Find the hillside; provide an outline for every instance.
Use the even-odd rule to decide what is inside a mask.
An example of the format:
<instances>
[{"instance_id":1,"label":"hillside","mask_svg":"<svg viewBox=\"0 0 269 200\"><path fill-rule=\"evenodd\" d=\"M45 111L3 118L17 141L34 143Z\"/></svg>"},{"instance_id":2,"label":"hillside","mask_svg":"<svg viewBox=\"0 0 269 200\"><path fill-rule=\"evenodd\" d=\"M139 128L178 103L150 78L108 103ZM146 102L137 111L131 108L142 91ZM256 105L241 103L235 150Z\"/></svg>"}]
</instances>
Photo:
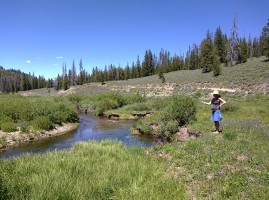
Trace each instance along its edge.
<instances>
[{"instance_id":1,"label":"hillside","mask_svg":"<svg viewBox=\"0 0 269 200\"><path fill-rule=\"evenodd\" d=\"M40 89L22 92L19 92L24 95L56 95L67 94L76 92L86 94L92 94L99 93L103 91L114 91L125 93L127 92L145 94L148 96L166 96L174 93L187 92L191 93L197 91L197 89L207 89L218 88L223 90L232 92L236 91L243 94L248 93L269 93L269 63L265 56L259 58L251 58L245 63L236 65L232 67L226 67L222 64L222 73L219 77L214 77L212 72L208 73L202 73L202 69L192 70L184 70L172 72L164 74L166 82L163 84L157 75L123 81L112 81L106 82L103 86L99 83L93 83L72 87L68 90L64 91L55 91L52 89Z\"/></svg>"}]
</instances>

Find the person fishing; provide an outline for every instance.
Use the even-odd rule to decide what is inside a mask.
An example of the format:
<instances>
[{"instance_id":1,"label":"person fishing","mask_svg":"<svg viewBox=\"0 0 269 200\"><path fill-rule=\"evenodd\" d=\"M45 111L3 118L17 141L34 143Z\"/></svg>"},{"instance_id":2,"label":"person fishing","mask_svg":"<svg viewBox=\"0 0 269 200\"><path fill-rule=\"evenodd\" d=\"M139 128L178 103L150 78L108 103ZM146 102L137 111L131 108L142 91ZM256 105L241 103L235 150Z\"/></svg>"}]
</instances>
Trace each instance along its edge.
<instances>
[{"instance_id":1,"label":"person fishing","mask_svg":"<svg viewBox=\"0 0 269 200\"><path fill-rule=\"evenodd\" d=\"M220 109L225 103L226 105L226 101L219 97L221 97L219 93L219 91L215 90L217 91L213 91L213 97L211 101L212 102L206 103L208 102L202 102L202 103L213 106L212 107L212 115L210 119L210 120L214 122L215 126L215 130L211 132L216 133L220 133L220 122L222 119L222 117Z\"/></svg>"}]
</instances>

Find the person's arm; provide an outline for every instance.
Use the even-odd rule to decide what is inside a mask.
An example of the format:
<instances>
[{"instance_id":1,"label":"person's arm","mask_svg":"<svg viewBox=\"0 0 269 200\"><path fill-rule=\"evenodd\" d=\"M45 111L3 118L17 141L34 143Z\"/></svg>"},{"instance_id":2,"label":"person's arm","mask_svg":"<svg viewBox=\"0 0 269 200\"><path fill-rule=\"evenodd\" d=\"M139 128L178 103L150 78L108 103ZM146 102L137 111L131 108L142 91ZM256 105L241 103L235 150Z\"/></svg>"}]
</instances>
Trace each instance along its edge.
<instances>
[{"instance_id":1,"label":"person's arm","mask_svg":"<svg viewBox=\"0 0 269 200\"><path fill-rule=\"evenodd\" d=\"M211 105L211 101L209 102L202 102L202 103L207 105Z\"/></svg>"},{"instance_id":2,"label":"person's arm","mask_svg":"<svg viewBox=\"0 0 269 200\"><path fill-rule=\"evenodd\" d=\"M226 105L226 101L220 98L219 99L221 103L220 102L220 107L224 105L225 103Z\"/></svg>"}]
</instances>

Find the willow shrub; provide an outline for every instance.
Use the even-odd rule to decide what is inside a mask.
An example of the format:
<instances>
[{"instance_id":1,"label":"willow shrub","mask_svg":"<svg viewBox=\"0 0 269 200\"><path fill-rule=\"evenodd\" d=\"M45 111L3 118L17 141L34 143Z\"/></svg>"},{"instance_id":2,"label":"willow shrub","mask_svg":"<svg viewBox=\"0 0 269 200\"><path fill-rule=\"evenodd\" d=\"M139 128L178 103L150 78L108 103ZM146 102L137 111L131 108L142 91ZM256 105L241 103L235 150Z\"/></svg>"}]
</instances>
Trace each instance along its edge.
<instances>
[{"instance_id":1,"label":"willow shrub","mask_svg":"<svg viewBox=\"0 0 269 200\"><path fill-rule=\"evenodd\" d=\"M187 124L190 120L195 119L196 110L196 106L194 100L187 96L183 96L176 95L169 97L165 100L164 107L161 112L160 119L162 122L166 123L170 121L176 121L180 127L181 126Z\"/></svg>"},{"instance_id":2,"label":"willow shrub","mask_svg":"<svg viewBox=\"0 0 269 200\"><path fill-rule=\"evenodd\" d=\"M190 121L195 119L196 111L196 105L194 101L190 97L186 96L183 96L175 95L162 100L157 105L160 109L159 126L160 124L159 129L160 133L165 135L165 136L169 138L170 137L177 132L178 128L178 126L181 126L185 125L190 122Z\"/></svg>"},{"instance_id":3,"label":"willow shrub","mask_svg":"<svg viewBox=\"0 0 269 200\"><path fill-rule=\"evenodd\" d=\"M93 104L96 108L94 112L97 115L103 114L105 112L109 110L117 109L124 106L133 104L137 103L141 103L146 101L147 100L143 97L139 95L126 95L114 93L104 93L97 95L88 97L83 100L83 104L85 105Z\"/></svg>"},{"instance_id":4,"label":"willow shrub","mask_svg":"<svg viewBox=\"0 0 269 200\"><path fill-rule=\"evenodd\" d=\"M13 132L17 130L17 124L13 122L7 122L1 125L1 129L5 132Z\"/></svg>"},{"instance_id":5,"label":"willow shrub","mask_svg":"<svg viewBox=\"0 0 269 200\"><path fill-rule=\"evenodd\" d=\"M64 100L54 101L56 100L52 98L42 97L26 97L15 95L0 95L0 127L2 130L2 125L7 122L11 122L20 124L22 123L35 124L37 129L43 126L37 124L42 122L36 122L40 120L39 116L45 116L44 120L47 124L45 127L47 129L48 127L52 128L54 126L48 125L49 124L61 124L64 122L78 122L78 114L75 105L68 101Z\"/></svg>"},{"instance_id":6,"label":"willow shrub","mask_svg":"<svg viewBox=\"0 0 269 200\"><path fill-rule=\"evenodd\" d=\"M35 131L36 130L49 130L53 128L54 127L53 124L48 116L39 116L35 118L31 123Z\"/></svg>"}]
</instances>

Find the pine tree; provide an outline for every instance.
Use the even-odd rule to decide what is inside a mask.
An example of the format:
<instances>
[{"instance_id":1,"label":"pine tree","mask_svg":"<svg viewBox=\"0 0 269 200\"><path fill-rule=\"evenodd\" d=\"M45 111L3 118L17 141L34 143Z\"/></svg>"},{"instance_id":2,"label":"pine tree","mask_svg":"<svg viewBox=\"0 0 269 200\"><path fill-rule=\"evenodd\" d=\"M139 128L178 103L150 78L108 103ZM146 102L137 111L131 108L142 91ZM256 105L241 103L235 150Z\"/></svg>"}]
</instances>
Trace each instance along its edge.
<instances>
[{"instance_id":1,"label":"pine tree","mask_svg":"<svg viewBox=\"0 0 269 200\"><path fill-rule=\"evenodd\" d=\"M216 51L217 56L219 57L219 61L222 63L226 62L225 61L225 43L221 28L219 26L216 30L214 37L214 47Z\"/></svg>"},{"instance_id":2,"label":"pine tree","mask_svg":"<svg viewBox=\"0 0 269 200\"><path fill-rule=\"evenodd\" d=\"M153 75L154 73L154 68L153 55L151 51L152 50L146 50L144 58L144 62L143 60L142 65L141 73L143 77Z\"/></svg>"},{"instance_id":3,"label":"pine tree","mask_svg":"<svg viewBox=\"0 0 269 200\"><path fill-rule=\"evenodd\" d=\"M261 56L261 52L259 39L255 37L253 40L253 57L260 57Z\"/></svg>"},{"instance_id":4,"label":"pine tree","mask_svg":"<svg viewBox=\"0 0 269 200\"><path fill-rule=\"evenodd\" d=\"M64 90L67 90L68 89L68 85L66 84L68 84L67 75L66 63L63 63L62 70L62 81L61 86L63 87L60 87Z\"/></svg>"},{"instance_id":5,"label":"pine tree","mask_svg":"<svg viewBox=\"0 0 269 200\"><path fill-rule=\"evenodd\" d=\"M71 72L70 76L71 86L75 86L77 83L77 79L76 68L74 60L73 61L71 71Z\"/></svg>"},{"instance_id":6,"label":"pine tree","mask_svg":"<svg viewBox=\"0 0 269 200\"><path fill-rule=\"evenodd\" d=\"M261 54L268 57L269 59L269 18L267 24L267 25L263 27L260 41L261 47Z\"/></svg>"},{"instance_id":7,"label":"pine tree","mask_svg":"<svg viewBox=\"0 0 269 200\"><path fill-rule=\"evenodd\" d=\"M125 70L125 78L124 79L126 80L130 79L130 68L128 63L127 62L127 67L126 65L124 72Z\"/></svg>"},{"instance_id":8,"label":"pine tree","mask_svg":"<svg viewBox=\"0 0 269 200\"><path fill-rule=\"evenodd\" d=\"M187 52L186 51L185 64L185 68L183 69L188 69L186 70L190 69L190 64L191 66L190 62L190 58L191 54L190 45L189 48Z\"/></svg>"},{"instance_id":9,"label":"pine tree","mask_svg":"<svg viewBox=\"0 0 269 200\"><path fill-rule=\"evenodd\" d=\"M202 72L205 73L210 72L213 68L215 60L215 57L213 45L212 35L208 30L207 34L207 38L202 41L201 43L200 50L201 54L200 55L200 66L203 68Z\"/></svg>"},{"instance_id":10,"label":"pine tree","mask_svg":"<svg viewBox=\"0 0 269 200\"><path fill-rule=\"evenodd\" d=\"M132 62L131 73L131 79L136 78L137 78L137 72L134 62Z\"/></svg>"},{"instance_id":11,"label":"pine tree","mask_svg":"<svg viewBox=\"0 0 269 200\"><path fill-rule=\"evenodd\" d=\"M195 44L193 44L193 47L190 53L189 64L189 69L191 70L200 68L199 67L199 49L197 45Z\"/></svg>"},{"instance_id":12,"label":"pine tree","mask_svg":"<svg viewBox=\"0 0 269 200\"><path fill-rule=\"evenodd\" d=\"M78 82L77 80L78 84L78 85L82 85L86 82L85 79L85 70L83 68L83 63L81 58L80 60L79 67L80 73L79 71Z\"/></svg>"},{"instance_id":13,"label":"pine tree","mask_svg":"<svg viewBox=\"0 0 269 200\"><path fill-rule=\"evenodd\" d=\"M109 77L108 73L107 66L105 66L104 73L104 81L108 81L108 77Z\"/></svg>"},{"instance_id":14,"label":"pine tree","mask_svg":"<svg viewBox=\"0 0 269 200\"><path fill-rule=\"evenodd\" d=\"M253 45L252 40L250 34L249 36L247 46L247 52L248 58L254 57L253 56Z\"/></svg>"},{"instance_id":15,"label":"pine tree","mask_svg":"<svg viewBox=\"0 0 269 200\"><path fill-rule=\"evenodd\" d=\"M137 72L137 76L135 77L140 78L141 76L141 66L139 57L138 55L136 64Z\"/></svg>"},{"instance_id":16,"label":"pine tree","mask_svg":"<svg viewBox=\"0 0 269 200\"><path fill-rule=\"evenodd\" d=\"M213 55L212 54L213 58L213 62L212 66L213 74L214 76L218 76L221 75L221 71L222 73L220 64L220 59L217 52L215 48L214 48L212 53Z\"/></svg>"},{"instance_id":17,"label":"pine tree","mask_svg":"<svg viewBox=\"0 0 269 200\"><path fill-rule=\"evenodd\" d=\"M248 48L245 36L244 38L240 40L240 45L241 53L239 57L239 61L240 63L244 63L247 62L248 54Z\"/></svg>"}]
</instances>

